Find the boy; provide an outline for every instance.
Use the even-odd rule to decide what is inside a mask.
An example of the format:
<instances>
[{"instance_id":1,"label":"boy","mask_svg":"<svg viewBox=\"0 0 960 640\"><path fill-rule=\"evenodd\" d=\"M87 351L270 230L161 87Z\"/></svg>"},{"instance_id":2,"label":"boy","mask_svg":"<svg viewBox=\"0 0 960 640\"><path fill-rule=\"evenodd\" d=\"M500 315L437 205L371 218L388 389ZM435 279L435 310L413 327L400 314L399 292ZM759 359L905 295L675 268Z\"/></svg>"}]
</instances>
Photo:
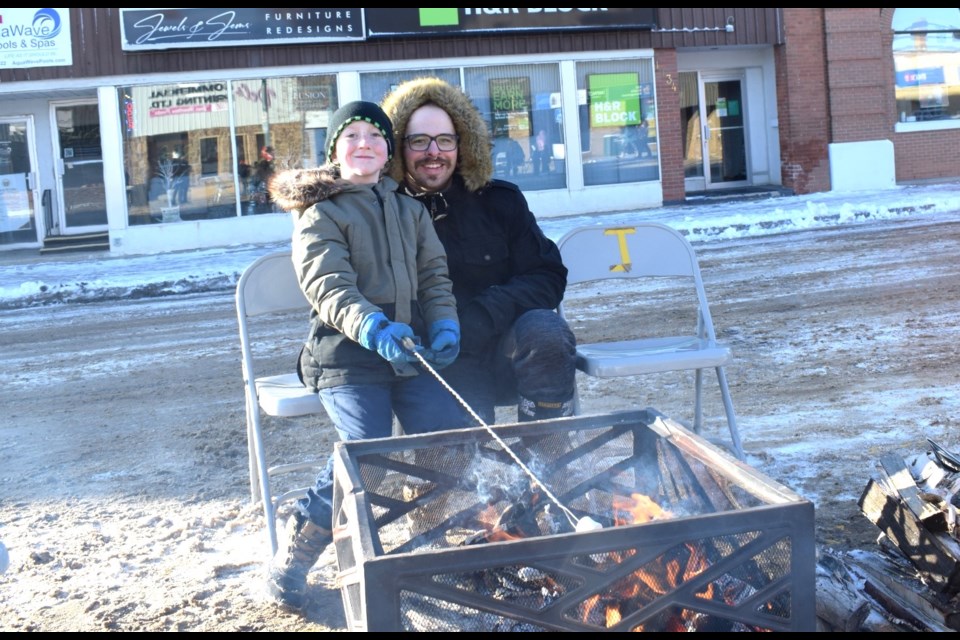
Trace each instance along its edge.
<instances>
[{"instance_id":1,"label":"boy","mask_svg":"<svg viewBox=\"0 0 960 640\"><path fill-rule=\"evenodd\" d=\"M270 184L272 200L295 215L291 252L301 288L312 305L312 330L302 359L305 384L317 388L322 402L342 440L391 437L393 413L407 434L470 426L467 414L436 378L415 368L416 356L404 347L405 340L425 339L421 354L438 369L452 363L459 353L460 329L445 254L427 209L415 199L397 192L398 184L384 172L392 156L394 140L391 122L377 104L356 100L335 111L328 128L327 165L315 169L283 171ZM288 609L302 610L306 603L306 574L332 539L333 460L332 456L307 496L299 501L269 570L268 591L275 601Z\"/></svg>"}]
</instances>

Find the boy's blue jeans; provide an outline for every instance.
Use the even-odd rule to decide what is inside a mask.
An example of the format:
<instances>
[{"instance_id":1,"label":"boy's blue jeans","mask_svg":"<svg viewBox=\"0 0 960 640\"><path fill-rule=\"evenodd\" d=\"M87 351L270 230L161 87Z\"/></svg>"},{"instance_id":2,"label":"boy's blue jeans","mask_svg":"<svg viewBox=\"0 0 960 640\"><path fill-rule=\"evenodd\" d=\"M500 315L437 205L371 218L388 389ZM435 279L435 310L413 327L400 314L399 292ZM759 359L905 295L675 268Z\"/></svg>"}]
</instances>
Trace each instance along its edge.
<instances>
[{"instance_id":1,"label":"boy's blue jeans","mask_svg":"<svg viewBox=\"0 0 960 640\"><path fill-rule=\"evenodd\" d=\"M467 412L433 375L424 370L418 375L386 384L343 385L319 390L320 398L342 441L391 437L394 412L405 434L414 434L479 425L470 424ZM316 479L315 485L298 504L299 511L317 525L332 530L332 512L334 459L332 454Z\"/></svg>"}]
</instances>

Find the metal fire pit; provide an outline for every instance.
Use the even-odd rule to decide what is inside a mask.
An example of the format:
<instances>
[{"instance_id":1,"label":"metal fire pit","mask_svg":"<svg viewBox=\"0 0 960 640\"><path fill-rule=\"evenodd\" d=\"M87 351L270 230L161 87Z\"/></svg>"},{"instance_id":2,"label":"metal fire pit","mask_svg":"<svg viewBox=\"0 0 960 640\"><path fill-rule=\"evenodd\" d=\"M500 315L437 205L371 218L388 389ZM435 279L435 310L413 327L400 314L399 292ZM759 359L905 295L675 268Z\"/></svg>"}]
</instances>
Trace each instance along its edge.
<instances>
[{"instance_id":1,"label":"metal fire pit","mask_svg":"<svg viewBox=\"0 0 960 640\"><path fill-rule=\"evenodd\" d=\"M361 631L815 631L815 564L814 507L810 502L725 453L654 409L492 427L498 436L514 450L564 507L579 517L588 516L605 525L601 530L576 533L569 518L523 471L486 429L478 428L337 444L335 465L334 532L342 594L349 629ZM632 510L648 501L665 512L646 522Z\"/></svg>"}]
</instances>

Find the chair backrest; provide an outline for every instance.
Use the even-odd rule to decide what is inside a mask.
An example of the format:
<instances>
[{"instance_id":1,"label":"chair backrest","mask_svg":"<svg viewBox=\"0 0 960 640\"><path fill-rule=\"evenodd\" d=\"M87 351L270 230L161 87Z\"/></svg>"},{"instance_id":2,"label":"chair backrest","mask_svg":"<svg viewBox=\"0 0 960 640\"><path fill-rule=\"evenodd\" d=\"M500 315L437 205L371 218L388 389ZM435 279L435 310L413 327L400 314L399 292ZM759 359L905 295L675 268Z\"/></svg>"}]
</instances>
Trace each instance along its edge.
<instances>
[{"instance_id":1,"label":"chair backrest","mask_svg":"<svg viewBox=\"0 0 960 640\"><path fill-rule=\"evenodd\" d=\"M302 309L309 309L309 303L299 286L293 266L290 251L279 251L262 256L246 268L237 283L236 298L239 317L249 317L271 313L278 313Z\"/></svg>"},{"instance_id":2,"label":"chair backrest","mask_svg":"<svg viewBox=\"0 0 960 640\"><path fill-rule=\"evenodd\" d=\"M242 360L242 368L244 379L250 386L251 398L256 397L253 387L254 366L248 319L255 316L288 312L302 309L309 310L309 303L299 286L293 265L290 251L280 251L261 256L245 269L237 283L236 294L236 305L241 342Z\"/></svg>"},{"instance_id":3,"label":"chair backrest","mask_svg":"<svg viewBox=\"0 0 960 640\"><path fill-rule=\"evenodd\" d=\"M665 224L652 222L640 222L632 225L578 227L567 232L557 243L568 271L567 281L569 285L615 278L684 277L690 279L695 287L699 311L700 330L705 337L714 338L714 331L696 254L692 246L681 233ZM563 315L563 304L558 309Z\"/></svg>"}]
</instances>

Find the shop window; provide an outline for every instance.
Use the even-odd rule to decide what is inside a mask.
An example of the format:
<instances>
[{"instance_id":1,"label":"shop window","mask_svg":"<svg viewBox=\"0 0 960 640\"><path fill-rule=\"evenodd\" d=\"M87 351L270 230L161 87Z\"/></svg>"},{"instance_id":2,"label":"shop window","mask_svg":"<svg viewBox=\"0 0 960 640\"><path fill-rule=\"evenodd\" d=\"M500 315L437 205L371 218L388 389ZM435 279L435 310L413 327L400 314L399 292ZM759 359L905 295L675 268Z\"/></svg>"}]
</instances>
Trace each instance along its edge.
<instances>
[{"instance_id":1,"label":"shop window","mask_svg":"<svg viewBox=\"0 0 960 640\"><path fill-rule=\"evenodd\" d=\"M210 175L205 158L205 147L209 153L209 140L229 139L228 82L213 80L205 83L145 85L120 88L123 129L124 164L128 179L128 220L131 225L180 222L186 220L214 217L222 214L209 208L203 192L205 187L204 176L217 175L215 167Z\"/></svg>"},{"instance_id":2,"label":"shop window","mask_svg":"<svg viewBox=\"0 0 960 640\"><path fill-rule=\"evenodd\" d=\"M239 164L245 163L247 158L246 149L246 136L239 135L235 136L236 152L236 156Z\"/></svg>"},{"instance_id":3,"label":"shop window","mask_svg":"<svg viewBox=\"0 0 960 640\"><path fill-rule=\"evenodd\" d=\"M334 74L185 84L132 86L119 88L123 126L124 164L128 179L128 220L131 225L209 219L279 211L267 195L266 182L276 170L313 166L322 161L316 149L316 128L325 129L327 119L337 106L336 81ZM256 140L256 149L246 149L247 140ZM234 107L229 109L231 95Z\"/></svg>"},{"instance_id":4,"label":"shop window","mask_svg":"<svg viewBox=\"0 0 960 640\"><path fill-rule=\"evenodd\" d=\"M566 144L564 133L559 66L555 64L518 64L467 68L464 73L466 91L485 119L491 134L495 177L510 181L529 191L566 188Z\"/></svg>"},{"instance_id":5,"label":"shop window","mask_svg":"<svg viewBox=\"0 0 960 640\"><path fill-rule=\"evenodd\" d=\"M581 62L577 64L578 110L584 185L618 184L659 180L658 143L653 67L651 58L630 60Z\"/></svg>"},{"instance_id":6,"label":"shop window","mask_svg":"<svg viewBox=\"0 0 960 640\"><path fill-rule=\"evenodd\" d=\"M478 67L382 72L361 74L361 94L363 99L379 102L401 82L423 76L437 77L455 86L461 86L461 70L463 78L463 88L486 120L493 145L491 152L495 177L511 181L525 190L559 189L566 186L566 150L560 94L560 77L558 64L519 64Z\"/></svg>"},{"instance_id":7,"label":"shop window","mask_svg":"<svg viewBox=\"0 0 960 640\"><path fill-rule=\"evenodd\" d=\"M236 135L256 142L252 155L245 155L239 170L243 177L240 183L240 207L241 215L281 212L271 201L267 188L271 175L279 171L317 166L325 160L316 145L316 129L325 130L329 118L338 106L338 99L335 74L236 81L234 85L234 120L236 124Z\"/></svg>"},{"instance_id":8,"label":"shop window","mask_svg":"<svg viewBox=\"0 0 960 640\"><path fill-rule=\"evenodd\" d=\"M895 71L895 94L899 123L925 123L907 125L903 128L943 128L943 124L960 125L960 8L896 8L893 19L893 55Z\"/></svg>"}]
</instances>

